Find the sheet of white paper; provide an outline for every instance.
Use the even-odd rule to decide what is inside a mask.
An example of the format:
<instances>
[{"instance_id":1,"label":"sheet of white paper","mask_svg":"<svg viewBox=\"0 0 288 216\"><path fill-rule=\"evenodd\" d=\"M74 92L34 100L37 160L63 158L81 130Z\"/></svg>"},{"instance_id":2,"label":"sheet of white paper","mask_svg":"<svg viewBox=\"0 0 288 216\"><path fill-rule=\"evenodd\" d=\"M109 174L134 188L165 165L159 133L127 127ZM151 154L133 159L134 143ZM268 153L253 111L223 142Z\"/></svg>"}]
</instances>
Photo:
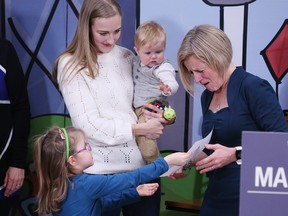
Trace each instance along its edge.
<instances>
[{"instance_id":1,"label":"sheet of white paper","mask_svg":"<svg viewBox=\"0 0 288 216\"><path fill-rule=\"evenodd\" d=\"M189 152L191 152L191 157L186 161L192 160L198 156L203 150L205 148L204 144L208 144L210 141L212 135L213 129L212 129L210 133L204 138L195 142L192 146L188 151ZM161 177L169 176L171 175L181 168L181 166L171 165L173 166L169 166L169 170L160 176Z\"/></svg>"}]
</instances>

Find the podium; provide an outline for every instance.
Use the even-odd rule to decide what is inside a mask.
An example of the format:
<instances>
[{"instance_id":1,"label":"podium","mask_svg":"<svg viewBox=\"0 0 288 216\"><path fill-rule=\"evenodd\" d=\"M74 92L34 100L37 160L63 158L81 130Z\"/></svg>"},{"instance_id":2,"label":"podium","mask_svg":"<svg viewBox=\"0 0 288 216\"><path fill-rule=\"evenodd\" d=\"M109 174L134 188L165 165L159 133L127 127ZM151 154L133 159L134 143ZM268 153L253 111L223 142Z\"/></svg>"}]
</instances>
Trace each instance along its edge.
<instances>
[{"instance_id":1,"label":"podium","mask_svg":"<svg viewBox=\"0 0 288 216\"><path fill-rule=\"evenodd\" d=\"M288 215L288 133L274 132L242 132L242 157L240 191L240 216L255 216L259 215L264 216L283 216Z\"/></svg>"}]
</instances>

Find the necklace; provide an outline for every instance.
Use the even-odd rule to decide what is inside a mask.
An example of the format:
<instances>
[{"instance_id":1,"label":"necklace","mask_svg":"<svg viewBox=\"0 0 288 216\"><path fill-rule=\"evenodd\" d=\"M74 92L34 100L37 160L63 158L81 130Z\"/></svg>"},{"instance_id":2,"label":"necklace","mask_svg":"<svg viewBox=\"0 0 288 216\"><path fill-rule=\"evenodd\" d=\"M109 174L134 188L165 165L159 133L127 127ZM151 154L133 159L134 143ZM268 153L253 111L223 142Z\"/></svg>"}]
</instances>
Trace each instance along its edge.
<instances>
[{"instance_id":1,"label":"necklace","mask_svg":"<svg viewBox=\"0 0 288 216\"><path fill-rule=\"evenodd\" d=\"M235 69L235 66L232 71L232 68L229 68L233 65L230 65L227 72L225 77L223 79L223 83L221 87L216 91L218 92L214 92L213 99L215 101L214 104L216 104L216 111L218 112L221 108L221 103L223 108L225 108L228 104L226 96L227 88L229 81L230 77L232 73ZM218 101L218 105L217 103Z\"/></svg>"}]
</instances>

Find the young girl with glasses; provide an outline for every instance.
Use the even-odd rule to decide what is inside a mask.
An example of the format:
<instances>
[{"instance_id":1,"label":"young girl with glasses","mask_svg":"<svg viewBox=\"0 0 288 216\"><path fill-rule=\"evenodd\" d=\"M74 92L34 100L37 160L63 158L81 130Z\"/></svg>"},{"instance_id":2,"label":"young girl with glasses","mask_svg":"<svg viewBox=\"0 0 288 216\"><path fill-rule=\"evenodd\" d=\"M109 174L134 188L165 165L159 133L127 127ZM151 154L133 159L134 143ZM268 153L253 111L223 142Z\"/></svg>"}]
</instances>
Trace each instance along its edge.
<instances>
[{"instance_id":1,"label":"young girl with glasses","mask_svg":"<svg viewBox=\"0 0 288 216\"><path fill-rule=\"evenodd\" d=\"M104 175L86 174L82 171L93 165L93 161L90 144L86 143L85 133L80 129L73 127L63 128L51 127L45 135L39 136L36 140L34 146L34 159L36 171L39 183L38 200L38 205L37 212L40 214L52 213L54 215L101 215L105 209L110 209L116 206L117 207L135 202L135 197L152 195L158 188L158 183L143 185L136 190L135 187L158 177L168 170L169 165L184 165L189 158L189 154L180 152L168 155L164 158L160 157L152 163L133 171L119 174L109 175ZM134 193L130 193L133 189Z\"/></svg>"}]
</instances>

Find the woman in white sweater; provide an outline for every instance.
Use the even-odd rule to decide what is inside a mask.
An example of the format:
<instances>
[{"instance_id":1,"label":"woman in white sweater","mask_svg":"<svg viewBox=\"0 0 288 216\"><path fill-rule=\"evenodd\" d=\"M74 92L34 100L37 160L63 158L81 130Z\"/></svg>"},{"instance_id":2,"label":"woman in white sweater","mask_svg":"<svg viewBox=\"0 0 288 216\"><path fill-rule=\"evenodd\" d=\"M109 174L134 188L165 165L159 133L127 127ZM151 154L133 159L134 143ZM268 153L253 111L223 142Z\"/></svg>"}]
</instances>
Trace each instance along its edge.
<instances>
[{"instance_id":1,"label":"woman in white sweater","mask_svg":"<svg viewBox=\"0 0 288 216\"><path fill-rule=\"evenodd\" d=\"M126 48L116 45L121 33L121 9L116 0L84 0L80 13L77 29L73 39L71 43L68 47L56 60L53 70L53 78L57 81L72 120L73 126L80 128L86 133L93 152L94 165L84 171L93 174L112 174L129 171L139 168L145 164L135 141L135 136L143 135L152 139L156 139L162 134L165 121L162 117L161 110L157 110L156 116L150 119L145 123L137 124L137 119L132 107L133 95L132 66L134 59L133 53ZM125 207L123 211L124 215L159 215L160 197L160 191L151 197L147 197L142 201L133 205ZM110 215L119 215L120 209L117 213L109 214ZM150 113L150 115L155 115L155 113ZM159 182L159 178L155 181Z\"/></svg>"}]
</instances>

